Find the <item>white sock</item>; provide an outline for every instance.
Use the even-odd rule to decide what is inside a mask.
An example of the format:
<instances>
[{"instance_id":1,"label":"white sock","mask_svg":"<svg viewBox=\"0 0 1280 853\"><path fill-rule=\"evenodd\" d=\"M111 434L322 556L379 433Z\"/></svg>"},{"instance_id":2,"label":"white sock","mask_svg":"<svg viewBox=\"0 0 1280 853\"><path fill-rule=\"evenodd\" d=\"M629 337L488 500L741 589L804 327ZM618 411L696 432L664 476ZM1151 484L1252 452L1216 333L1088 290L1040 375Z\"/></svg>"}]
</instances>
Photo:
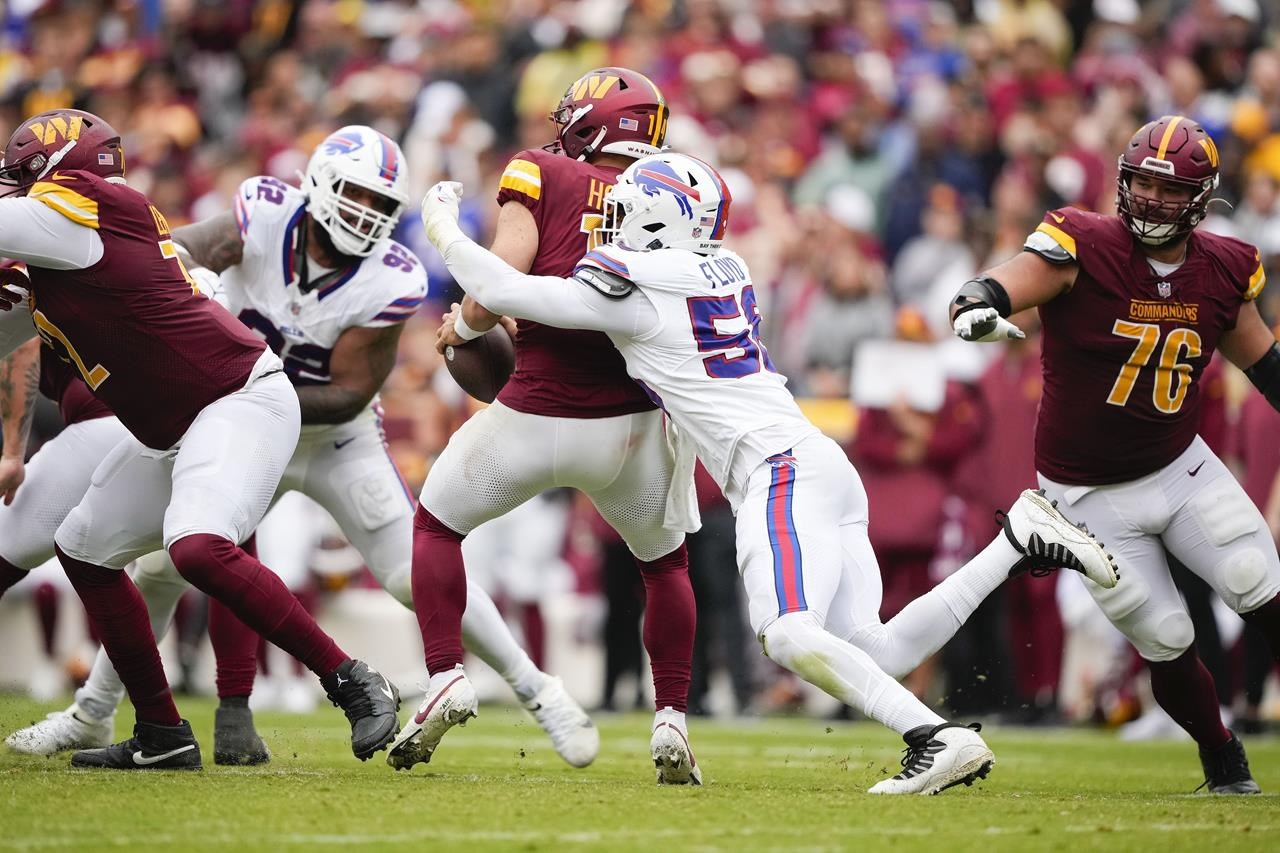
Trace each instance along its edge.
<instances>
[{"instance_id":1,"label":"white sock","mask_svg":"<svg viewBox=\"0 0 1280 853\"><path fill-rule=\"evenodd\" d=\"M489 596L468 578L467 587L468 596L462 624L464 642L467 649L496 671L511 687L522 703L533 699L547 683L549 676L539 670L517 642Z\"/></svg>"},{"instance_id":2,"label":"white sock","mask_svg":"<svg viewBox=\"0 0 1280 853\"><path fill-rule=\"evenodd\" d=\"M898 682L878 667L865 652L833 635L820 626L811 612L785 614L764 630L765 653L773 660L846 704L879 721L899 734L921 725L938 725L944 721Z\"/></svg>"},{"instance_id":3,"label":"white sock","mask_svg":"<svg viewBox=\"0 0 1280 853\"><path fill-rule=\"evenodd\" d=\"M466 676L463 664L458 664L452 669L430 675L427 687L428 694L445 686L459 675Z\"/></svg>"},{"instance_id":4,"label":"white sock","mask_svg":"<svg viewBox=\"0 0 1280 853\"><path fill-rule=\"evenodd\" d=\"M1021 556L1001 531L985 549L927 593L915 599L887 623L856 626L848 640L871 656L877 665L894 678L900 678L913 670L945 645L985 599L1007 579L1009 571Z\"/></svg>"},{"instance_id":5,"label":"white sock","mask_svg":"<svg viewBox=\"0 0 1280 853\"><path fill-rule=\"evenodd\" d=\"M165 552L160 551L140 559L132 575L134 582L146 604L151 625L157 644L163 639L169 629L179 600L191 586L175 571ZM100 649L84 686L75 691L75 702L89 715L103 719L114 713L125 695L125 688L104 649Z\"/></svg>"}]
</instances>

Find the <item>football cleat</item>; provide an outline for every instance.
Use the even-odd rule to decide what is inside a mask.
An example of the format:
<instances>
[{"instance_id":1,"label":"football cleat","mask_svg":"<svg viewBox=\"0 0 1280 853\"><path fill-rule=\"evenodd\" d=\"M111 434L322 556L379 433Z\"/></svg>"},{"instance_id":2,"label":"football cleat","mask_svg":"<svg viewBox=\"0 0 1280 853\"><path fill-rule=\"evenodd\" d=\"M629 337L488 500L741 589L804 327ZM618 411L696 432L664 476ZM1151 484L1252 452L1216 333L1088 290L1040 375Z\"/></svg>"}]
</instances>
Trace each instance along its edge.
<instances>
[{"instance_id":1,"label":"football cleat","mask_svg":"<svg viewBox=\"0 0 1280 853\"><path fill-rule=\"evenodd\" d=\"M981 728L980 724L974 723L967 726L951 723L943 723L936 726L921 725L903 734L907 745L902 762L903 769L898 774L871 787L868 792L872 794L907 794L934 795L960 783L970 787L975 780L987 777L995 761L993 753L977 733Z\"/></svg>"},{"instance_id":2,"label":"football cleat","mask_svg":"<svg viewBox=\"0 0 1280 853\"><path fill-rule=\"evenodd\" d=\"M1230 739L1220 747L1210 750L1200 747L1199 754L1206 780L1200 787L1208 787L1209 792L1215 794L1261 794L1261 789L1251 775L1243 744L1233 732Z\"/></svg>"},{"instance_id":3,"label":"football cleat","mask_svg":"<svg viewBox=\"0 0 1280 853\"><path fill-rule=\"evenodd\" d=\"M651 753L656 770L657 783L661 785L702 785L702 775L689 743L687 732L682 716L669 707L656 713L651 740Z\"/></svg>"},{"instance_id":4,"label":"football cleat","mask_svg":"<svg viewBox=\"0 0 1280 853\"><path fill-rule=\"evenodd\" d=\"M120 743L103 748L78 751L71 756L71 768L132 770L202 770L200 751L188 721L182 720L178 726L166 726L139 721L135 724L133 737Z\"/></svg>"},{"instance_id":5,"label":"football cleat","mask_svg":"<svg viewBox=\"0 0 1280 853\"><path fill-rule=\"evenodd\" d=\"M415 715L410 718L389 750L386 763L397 770L410 768L419 763L428 763L446 732L455 725L463 725L470 719L477 716L478 701L474 688L460 666L452 670L431 677L422 703Z\"/></svg>"},{"instance_id":6,"label":"football cleat","mask_svg":"<svg viewBox=\"0 0 1280 853\"><path fill-rule=\"evenodd\" d=\"M563 760L575 768L585 767L592 763L599 751L599 732L586 712L566 691L560 678L550 677L545 685L534 698L523 704L551 739L554 747Z\"/></svg>"},{"instance_id":7,"label":"football cleat","mask_svg":"<svg viewBox=\"0 0 1280 853\"><path fill-rule=\"evenodd\" d=\"M1028 572L1038 576L1065 567L1079 572L1094 583L1104 588L1114 588L1118 579L1118 570L1114 559L1088 530L1085 526L1072 524L1057 508L1057 501L1049 501L1042 490L1028 490L1023 491L1008 513L997 512L996 517L1009 541L1023 556L1010 571L1009 578Z\"/></svg>"},{"instance_id":8,"label":"football cleat","mask_svg":"<svg viewBox=\"0 0 1280 853\"><path fill-rule=\"evenodd\" d=\"M320 679L330 701L344 710L352 729L351 741L353 754L363 762L383 748L394 738L398 730L397 712L400 704L398 689L383 676L362 661L348 660L331 673Z\"/></svg>"},{"instance_id":9,"label":"football cleat","mask_svg":"<svg viewBox=\"0 0 1280 853\"><path fill-rule=\"evenodd\" d=\"M75 703L65 710L51 713L43 720L10 734L5 740L6 746L19 753L44 756L50 756L67 750L105 747L110 745L113 732L114 714L104 719L96 719L85 712Z\"/></svg>"},{"instance_id":10,"label":"football cleat","mask_svg":"<svg viewBox=\"0 0 1280 853\"><path fill-rule=\"evenodd\" d=\"M243 766L264 764L270 761L270 750L256 731L252 711L247 707L221 705L215 712L214 745L214 760L216 765Z\"/></svg>"}]
</instances>

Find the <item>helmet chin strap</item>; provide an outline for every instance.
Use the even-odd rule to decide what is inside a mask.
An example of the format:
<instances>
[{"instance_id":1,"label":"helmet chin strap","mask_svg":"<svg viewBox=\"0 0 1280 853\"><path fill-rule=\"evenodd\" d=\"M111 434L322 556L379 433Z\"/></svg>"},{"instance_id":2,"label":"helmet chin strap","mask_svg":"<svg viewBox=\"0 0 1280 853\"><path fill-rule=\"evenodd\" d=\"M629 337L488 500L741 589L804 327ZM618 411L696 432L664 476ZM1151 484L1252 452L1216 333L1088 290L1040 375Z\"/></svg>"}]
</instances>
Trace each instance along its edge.
<instances>
[{"instance_id":1,"label":"helmet chin strap","mask_svg":"<svg viewBox=\"0 0 1280 853\"><path fill-rule=\"evenodd\" d=\"M60 163L71 150L77 145L77 141L73 140L68 140L64 146L50 156L44 168L36 177L36 181L41 180Z\"/></svg>"}]
</instances>

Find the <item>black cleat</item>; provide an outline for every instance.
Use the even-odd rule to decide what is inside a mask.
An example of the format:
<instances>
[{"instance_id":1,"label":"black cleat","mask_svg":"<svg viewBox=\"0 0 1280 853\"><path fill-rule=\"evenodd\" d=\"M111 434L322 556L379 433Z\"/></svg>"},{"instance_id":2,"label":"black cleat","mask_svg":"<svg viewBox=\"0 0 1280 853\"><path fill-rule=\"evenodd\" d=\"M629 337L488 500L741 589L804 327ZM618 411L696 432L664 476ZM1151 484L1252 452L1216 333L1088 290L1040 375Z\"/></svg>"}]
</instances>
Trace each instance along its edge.
<instances>
[{"instance_id":1,"label":"black cleat","mask_svg":"<svg viewBox=\"0 0 1280 853\"><path fill-rule=\"evenodd\" d=\"M188 721L182 720L178 726L166 726L138 721L134 726L134 737L108 747L78 751L71 756L72 768L86 768L128 770L202 770L200 751Z\"/></svg>"},{"instance_id":2,"label":"black cleat","mask_svg":"<svg viewBox=\"0 0 1280 853\"><path fill-rule=\"evenodd\" d=\"M270 751L255 729L252 711L247 707L221 705L215 712L214 759L216 765L244 766L264 764L270 761Z\"/></svg>"},{"instance_id":3,"label":"black cleat","mask_svg":"<svg viewBox=\"0 0 1280 853\"><path fill-rule=\"evenodd\" d=\"M1200 787L1208 787L1209 793L1220 794L1261 794L1261 789L1251 775L1243 744L1233 732L1229 741L1214 750L1199 749L1199 755L1206 778Z\"/></svg>"},{"instance_id":4,"label":"black cleat","mask_svg":"<svg viewBox=\"0 0 1280 853\"><path fill-rule=\"evenodd\" d=\"M352 752L363 762L387 746L395 737L399 730L397 715L400 702L398 689L383 676L361 661L348 660L331 673L320 679L331 702L344 710L352 728Z\"/></svg>"}]
</instances>

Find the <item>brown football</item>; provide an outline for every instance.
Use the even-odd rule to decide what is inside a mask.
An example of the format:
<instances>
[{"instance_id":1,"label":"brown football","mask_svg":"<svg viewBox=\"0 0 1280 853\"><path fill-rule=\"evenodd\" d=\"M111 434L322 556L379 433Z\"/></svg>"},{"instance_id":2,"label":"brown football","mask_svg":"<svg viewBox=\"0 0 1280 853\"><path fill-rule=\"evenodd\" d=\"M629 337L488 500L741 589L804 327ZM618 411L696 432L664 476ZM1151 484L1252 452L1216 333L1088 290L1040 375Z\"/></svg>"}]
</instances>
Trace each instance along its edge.
<instances>
[{"instance_id":1,"label":"brown football","mask_svg":"<svg viewBox=\"0 0 1280 853\"><path fill-rule=\"evenodd\" d=\"M471 396L485 403L492 403L514 370L515 358L513 342L503 326L498 325L480 337L460 345L446 347L445 359L448 370L459 386Z\"/></svg>"}]
</instances>

